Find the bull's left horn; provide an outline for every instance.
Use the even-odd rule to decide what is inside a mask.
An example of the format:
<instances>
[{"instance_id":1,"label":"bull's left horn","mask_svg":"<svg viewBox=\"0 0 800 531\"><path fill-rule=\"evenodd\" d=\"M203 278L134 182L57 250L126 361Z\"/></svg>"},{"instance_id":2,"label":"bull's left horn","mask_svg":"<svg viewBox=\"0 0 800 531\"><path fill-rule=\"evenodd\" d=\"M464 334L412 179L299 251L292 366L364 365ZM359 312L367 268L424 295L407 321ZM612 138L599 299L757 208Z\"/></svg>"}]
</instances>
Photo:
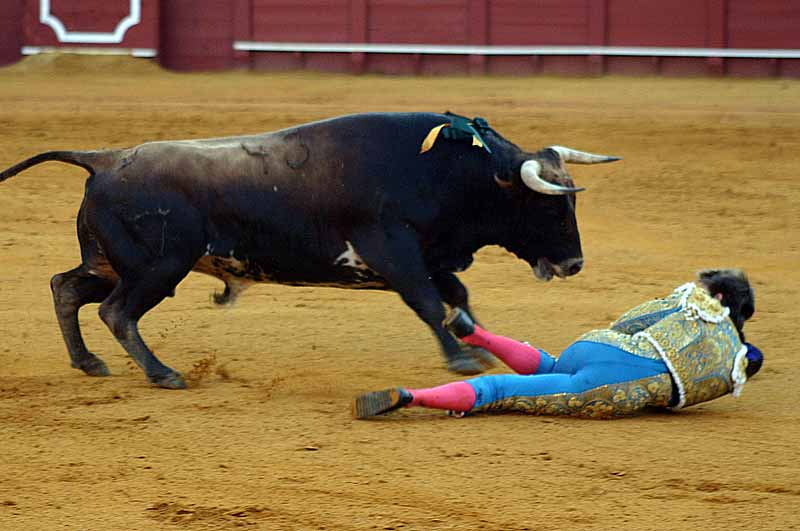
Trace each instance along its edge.
<instances>
[{"instance_id":1,"label":"bull's left horn","mask_svg":"<svg viewBox=\"0 0 800 531\"><path fill-rule=\"evenodd\" d=\"M534 191L550 195L564 195L572 193L576 193L585 190L584 188L574 188L557 185L546 181L540 177L541 166L539 162L534 160L528 160L523 163L520 170L521 178L525 185Z\"/></svg>"},{"instance_id":2,"label":"bull's left horn","mask_svg":"<svg viewBox=\"0 0 800 531\"><path fill-rule=\"evenodd\" d=\"M556 152L557 152L562 160L567 163L588 164L604 163L616 161L622 159L619 157L593 154L576 150L562 146L555 145L548 148Z\"/></svg>"}]
</instances>

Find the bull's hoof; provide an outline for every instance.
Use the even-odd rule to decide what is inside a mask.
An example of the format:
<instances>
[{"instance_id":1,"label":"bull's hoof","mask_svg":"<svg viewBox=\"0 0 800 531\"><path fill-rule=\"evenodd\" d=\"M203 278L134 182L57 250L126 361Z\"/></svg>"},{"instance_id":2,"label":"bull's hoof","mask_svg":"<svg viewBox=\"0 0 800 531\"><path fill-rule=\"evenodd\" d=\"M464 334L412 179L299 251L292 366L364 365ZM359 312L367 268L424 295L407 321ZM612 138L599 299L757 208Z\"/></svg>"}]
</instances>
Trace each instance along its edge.
<instances>
[{"instance_id":1,"label":"bull's hoof","mask_svg":"<svg viewBox=\"0 0 800 531\"><path fill-rule=\"evenodd\" d=\"M187 385L181 374L174 371L165 375L150 378L151 383L160 387L168 389L186 389Z\"/></svg>"},{"instance_id":2,"label":"bull's hoof","mask_svg":"<svg viewBox=\"0 0 800 531\"><path fill-rule=\"evenodd\" d=\"M483 348L467 345L462 347L462 353L474 359L479 363L480 363L484 370L489 370L499 365L499 360L491 353Z\"/></svg>"},{"instance_id":3,"label":"bull's hoof","mask_svg":"<svg viewBox=\"0 0 800 531\"><path fill-rule=\"evenodd\" d=\"M106 377L111 375L110 371L104 361L93 354L91 354L91 358L79 363L72 362L70 366L81 370L86 374L90 376L101 377Z\"/></svg>"},{"instance_id":4,"label":"bull's hoof","mask_svg":"<svg viewBox=\"0 0 800 531\"><path fill-rule=\"evenodd\" d=\"M448 371L463 375L474 375L482 373L485 370L482 364L473 358L466 355L458 358L448 360Z\"/></svg>"}]
</instances>

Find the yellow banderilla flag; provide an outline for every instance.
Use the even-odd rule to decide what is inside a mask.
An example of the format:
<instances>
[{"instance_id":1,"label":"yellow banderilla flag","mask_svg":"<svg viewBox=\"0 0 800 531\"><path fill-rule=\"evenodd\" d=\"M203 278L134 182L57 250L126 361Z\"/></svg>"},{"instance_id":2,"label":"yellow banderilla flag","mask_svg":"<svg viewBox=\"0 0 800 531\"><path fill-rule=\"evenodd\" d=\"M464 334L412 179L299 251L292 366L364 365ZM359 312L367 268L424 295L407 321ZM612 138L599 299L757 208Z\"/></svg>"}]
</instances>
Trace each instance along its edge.
<instances>
[{"instance_id":1,"label":"yellow banderilla flag","mask_svg":"<svg viewBox=\"0 0 800 531\"><path fill-rule=\"evenodd\" d=\"M430 150L433 146L439 134L444 127L450 126L449 122L435 127L431 130L423 141L420 150L420 154L424 153Z\"/></svg>"},{"instance_id":2,"label":"yellow banderilla flag","mask_svg":"<svg viewBox=\"0 0 800 531\"><path fill-rule=\"evenodd\" d=\"M432 148L443 128L450 126L450 123L446 123L435 127L430 131L421 144L420 154L427 152ZM484 144L480 138L473 133L471 146L476 146L481 148L485 148Z\"/></svg>"}]
</instances>

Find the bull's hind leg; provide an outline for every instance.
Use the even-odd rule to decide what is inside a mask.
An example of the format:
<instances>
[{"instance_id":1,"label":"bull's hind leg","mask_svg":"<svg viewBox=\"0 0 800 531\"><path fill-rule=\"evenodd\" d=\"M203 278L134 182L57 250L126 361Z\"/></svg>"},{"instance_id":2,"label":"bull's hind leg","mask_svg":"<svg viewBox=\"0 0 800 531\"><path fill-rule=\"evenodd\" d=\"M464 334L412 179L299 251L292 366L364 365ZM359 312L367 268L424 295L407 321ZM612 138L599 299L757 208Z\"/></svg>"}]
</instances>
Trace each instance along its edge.
<instances>
[{"instance_id":1,"label":"bull's hind leg","mask_svg":"<svg viewBox=\"0 0 800 531\"><path fill-rule=\"evenodd\" d=\"M84 342L80 329L78 317L79 309L86 304L102 302L114 288L114 282L91 274L83 264L75 269L53 276L51 280L51 288L53 295L55 310L59 325L71 359L71 366L79 369L91 376L108 376L110 373L105 363L93 353L89 352Z\"/></svg>"},{"instance_id":2,"label":"bull's hind leg","mask_svg":"<svg viewBox=\"0 0 800 531\"><path fill-rule=\"evenodd\" d=\"M99 312L101 318L107 325L120 344L145 373L151 383L168 389L182 389L187 386L180 373L163 364L146 345L138 331L138 322L141 317L165 298L172 295L177 284L187 275L191 268L191 264L176 258L166 258L156 264L151 264L147 269L146 276L123 277L106 300L101 304Z\"/></svg>"}]
</instances>

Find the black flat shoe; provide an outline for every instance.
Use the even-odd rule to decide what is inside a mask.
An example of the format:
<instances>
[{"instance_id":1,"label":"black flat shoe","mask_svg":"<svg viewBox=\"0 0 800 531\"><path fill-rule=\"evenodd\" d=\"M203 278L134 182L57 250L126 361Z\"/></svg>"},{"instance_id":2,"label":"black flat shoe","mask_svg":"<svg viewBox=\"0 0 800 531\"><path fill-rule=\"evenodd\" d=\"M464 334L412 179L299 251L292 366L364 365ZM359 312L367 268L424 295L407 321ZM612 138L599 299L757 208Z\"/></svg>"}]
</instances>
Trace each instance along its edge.
<instances>
[{"instance_id":1,"label":"black flat shoe","mask_svg":"<svg viewBox=\"0 0 800 531\"><path fill-rule=\"evenodd\" d=\"M412 402L413 396L407 390L400 388L394 388L385 390L367 393L359 396L353 401L352 408L353 417L357 419L363 419L391 412Z\"/></svg>"}]
</instances>

